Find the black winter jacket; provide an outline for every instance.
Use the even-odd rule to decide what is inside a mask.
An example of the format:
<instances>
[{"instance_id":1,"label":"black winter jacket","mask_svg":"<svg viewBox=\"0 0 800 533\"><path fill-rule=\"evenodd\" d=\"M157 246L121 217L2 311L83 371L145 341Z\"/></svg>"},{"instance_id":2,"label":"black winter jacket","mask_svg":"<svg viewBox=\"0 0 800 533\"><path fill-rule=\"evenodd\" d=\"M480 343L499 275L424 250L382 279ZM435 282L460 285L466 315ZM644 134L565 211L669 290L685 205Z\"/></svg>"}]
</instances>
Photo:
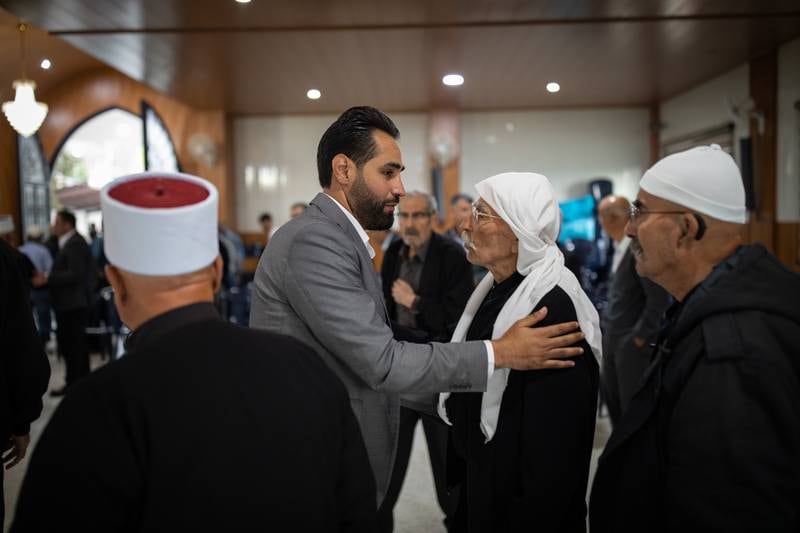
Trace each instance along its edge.
<instances>
[{"instance_id":1,"label":"black winter jacket","mask_svg":"<svg viewBox=\"0 0 800 533\"><path fill-rule=\"evenodd\" d=\"M662 334L643 383L611 437L601 458L591 494L590 521L592 533L635 531L797 531L800 524L800 276L790 272L760 245L742 246L710 274L672 314L673 322Z\"/></svg>"}]
</instances>

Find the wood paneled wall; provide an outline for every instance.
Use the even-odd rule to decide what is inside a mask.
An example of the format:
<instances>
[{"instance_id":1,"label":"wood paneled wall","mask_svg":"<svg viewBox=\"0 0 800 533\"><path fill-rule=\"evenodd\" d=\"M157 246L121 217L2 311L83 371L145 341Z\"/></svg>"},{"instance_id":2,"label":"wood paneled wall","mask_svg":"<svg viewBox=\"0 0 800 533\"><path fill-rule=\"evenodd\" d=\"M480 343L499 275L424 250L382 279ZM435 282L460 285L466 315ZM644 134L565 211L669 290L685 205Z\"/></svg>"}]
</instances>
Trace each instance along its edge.
<instances>
[{"instance_id":1,"label":"wood paneled wall","mask_svg":"<svg viewBox=\"0 0 800 533\"><path fill-rule=\"evenodd\" d=\"M170 98L109 68L104 68L79 75L46 93L36 96L50 106L50 112L39 132L46 158L51 161L59 146L75 126L86 118L104 109L115 106L139 114L142 99L147 101L161 116L175 144L178 157L184 172L197 175L209 180L218 188L220 201L220 220L230 225L235 219L234 206L234 186L228 163L226 116L222 110L198 110ZM11 213L19 227L19 193L17 169L16 138L4 119L0 128L0 213ZM203 133L213 140L217 147L217 161L210 167L191 158L188 148L188 138L197 133Z\"/></svg>"},{"instance_id":2,"label":"wood paneled wall","mask_svg":"<svg viewBox=\"0 0 800 533\"><path fill-rule=\"evenodd\" d=\"M16 134L2 114L0 114L0 214L12 214L17 231L11 241L15 244L19 244L21 220L20 215L20 198L18 172L18 163Z\"/></svg>"},{"instance_id":3,"label":"wood paneled wall","mask_svg":"<svg viewBox=\"0 0 800 533\"><path fill-rule=\"evenodd\" d=\"M800 271L800 223L777 223L777 139L778 73L777 50L774 50L750 61L750 93L755 105L755 111L761 115L763 122L759 124L759 117L753 115L750 125L750 133L753 141L754 186L756 209L751 211L745 234L748 242L761 242L785 264L796 271Z\"/></svg>"},{"instance_id":4,"label":"wood paneled wall","mask_svg":"<svg viewBox=\"0 0 800 533\"><path fill-rule=\"evenodd\" d=\"M755 111L763 116L763 122L755 116L751 116L750 129L753 150L754 194L756 209L750 212L747 231L748 240L752 242L762 242L770 251L775 251L774 233L776 206L777 118L777 50L750 61L750 93L755 105Z\"/></svg>"}]
</instances>

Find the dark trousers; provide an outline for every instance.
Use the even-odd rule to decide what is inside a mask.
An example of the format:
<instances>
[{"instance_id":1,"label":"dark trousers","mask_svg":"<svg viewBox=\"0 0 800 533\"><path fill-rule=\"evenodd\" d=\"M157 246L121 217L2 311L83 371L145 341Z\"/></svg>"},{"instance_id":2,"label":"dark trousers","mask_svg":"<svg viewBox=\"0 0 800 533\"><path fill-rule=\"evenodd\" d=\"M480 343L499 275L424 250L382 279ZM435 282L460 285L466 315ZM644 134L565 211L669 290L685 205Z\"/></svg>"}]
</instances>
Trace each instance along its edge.
<instances>
[{"instance_id":1,"label":"dark trousers","mask_svg":"<svg viewBox=\"0 0 800 533\"><path fill-rule=\"evenodd\" d=\"M39 336L45 344L50 339L51 331L51 309L49 293L48 289L32 289L31 296L32 306L35 314L37 327Z\"/></svg>"},{"instance_id":2,"label":"dark trousers","mask_svg":"<svg viewBox=\"0 0 800 533\"><path fill-rule=\"evenodd\" d=\"M88 322L88 310L84 308L75 310L56 312L57 328L56 336L58 344L58 348L64 359L66 367L66 386L70 385L90 372L88 347L85 330Z\"/></svg>"},{"instance_id":3,"label":"dark trousers","mask_svg":"<svg viewBox=\"0 0 800 533\"><path fill-rule=\"evenodd\" d=\"M444 525L448 526L450 517L456 503L448 493L446 483L446 468L448 427L427 417L421 417L418 412L401 406L400 416L398 445L392 475L386 496L378 512L379 528L379 533L390 533L393 529L393 509L396 503L404 481L413 443L414 433L417 422L421 418L428 447L435 486L439 505L446 516Z\"/></svg>"}]
</instances>

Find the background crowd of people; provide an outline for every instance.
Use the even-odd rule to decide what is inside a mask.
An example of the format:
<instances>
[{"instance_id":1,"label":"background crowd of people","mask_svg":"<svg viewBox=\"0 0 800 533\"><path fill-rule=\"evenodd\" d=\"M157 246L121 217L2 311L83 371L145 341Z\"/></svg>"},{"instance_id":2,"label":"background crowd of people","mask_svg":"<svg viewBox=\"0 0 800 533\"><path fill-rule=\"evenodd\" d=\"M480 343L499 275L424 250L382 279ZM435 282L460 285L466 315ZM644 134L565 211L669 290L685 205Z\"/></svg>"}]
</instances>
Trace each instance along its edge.
<instances>
[{"instance_id":1,"label":"background crowd of people","mask_svg":"<svg viewBox=\"0 0 800 533\"><path fill-rule=\"evenodd\" d=\"M4 315L0 316L0 335L10 348L4 410L5 463L12 467L26 455L30 423L37 418L50 371L44 351L55 315L56 349L66 367L66 384L50 393L66 396L39 443L22 487L13 531L38 531L75 523L89 531L246 528L261 521L304 531L393 531L393 508L403 483L416 423L422 419L439 503L449 532L580 531L586 529L589 470L600 396L615 429L599 463L587 516L593 532L705 529L791 531L797 528L800 470L799 279L759 245L741 244L746 212L741 174L731 157L716 145L696 147L664 158L644 173L635 201L611 194L600 199L597 216L609 240L602 275L588 276L573 267L558 244L562 216L550 180L534 172L510 172L489 177L476 184L476 200L462 193L452 198L454 224L439 234L433 230L439 207L433 195L404 189L397 126L377 108L347 109L323 134L318 149L320 193L308 204L293 204L291 220L276 231L268 213L261 216L265 244L253 277L242 274L248 250L240 236L217 221L217 192L213 185L193 176L144 174L121 178L102 189L105 235L80 236L70 211L58 211L47 244L37 228L18 251L2 242ZM118 355L125 329L133 331L124 342L124 357L91 374L89 351ZM368 232L387 232L396 224L396 234L384 233L380 266ZM586 279L604 285L605 301L590 300ZM83 509L86 500L101 501L100 509ZM165 222L171 231L147 232Z\"/></svg>"}]
</instances>

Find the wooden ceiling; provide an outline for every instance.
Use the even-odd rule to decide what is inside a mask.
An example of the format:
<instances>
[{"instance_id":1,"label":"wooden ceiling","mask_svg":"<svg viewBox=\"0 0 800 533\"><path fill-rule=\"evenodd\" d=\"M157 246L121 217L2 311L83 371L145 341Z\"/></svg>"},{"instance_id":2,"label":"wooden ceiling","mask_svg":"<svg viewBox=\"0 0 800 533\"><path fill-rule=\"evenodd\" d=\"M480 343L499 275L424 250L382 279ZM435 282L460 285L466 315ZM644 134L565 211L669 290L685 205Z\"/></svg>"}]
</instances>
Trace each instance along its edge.
<instances>
[{"instance_id":1,"label":"wooden ceiling","mask_svg":"<svg viewBox=\"0 0 800 533\"><path fill-rule=\"evenodd\" d=\"M26 63L26 73L28 78L36 82L37 86L36 94L40 95L45 92L81 72L99 68L104 65L98 60L78 50L61 39L50 35L35 27L29 27L25 33ZM19 33L17 29L19 18L0 9L0 48L3 52L0 56L0 101L13 100L14 94L12 81L21 77L22 70ZM44 58L51 59L52 67L48 70L41 69L39 65Z\"/></svg>"},{"instance_id":2,"label":"wooden ceiling","mask_svg":"<svg viewBox=\"0 0 800 533\"><path fill-rule=\"evenodd\" d=\"M0 0L0 6L116 69L182 101L200 108L220 108L235 114L338 112L351 105L369 104L393 111L426 110L442 106L468 110L591 106L646 105L681 92L800 35L800 2L796 0L445 0L256 0L244 5L231 0ZM443 87L440 77L449 72L462 72L467 82L460 88ZM558 81L563 89L555 96L544 91L547 81ZM304 94L311 87L322 90L322 99L310 102Z\"/></svg>"}]
</instances>

